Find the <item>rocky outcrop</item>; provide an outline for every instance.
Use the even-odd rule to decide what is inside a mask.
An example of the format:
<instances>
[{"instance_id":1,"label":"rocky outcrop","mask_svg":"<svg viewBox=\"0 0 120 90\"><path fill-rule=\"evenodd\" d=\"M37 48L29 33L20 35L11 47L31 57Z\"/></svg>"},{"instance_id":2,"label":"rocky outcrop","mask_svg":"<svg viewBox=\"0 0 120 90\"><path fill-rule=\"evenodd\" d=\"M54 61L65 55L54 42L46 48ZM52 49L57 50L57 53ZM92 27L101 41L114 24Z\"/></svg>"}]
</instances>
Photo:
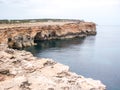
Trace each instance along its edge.
<instances>
[{"instance_id":1,"label":"rocky outcrop","mask_svg":"<svg viewBox=\"0 0 120 90\"><path fill-rule=\"evenodd\" d=\"M82 22L78 23L74 22L60 23L61 22L55 23L57 22L53 23L54 22L50 23L42 23L16 24L12 25L6 24L8 25L0 25L0 90L104 90L107 88L98 80L94 80L90 78L86 78L82 76L75 73L69 71L69 67L62 64L56 62L51 59L37 58L33 56L30 52L16 50L7 48L8 47L20 49L21 48L30 46L35 45L35 42L44 40L59 39L69 38L80 37L84 37L88 35L95 35L96 33L96 26L94 23L90 22Z\"/></svg>"},{"instance_id":2,"label":"rocky outcrop","mask_svg":"<svg viewBox=\"0 0 120 90\"><path fill-rule=\"evenodd\" d=\"M30 52L14 50L12 49L5 48L4 45L1 45L0 54L0 90L105 90L105 87L100 81L91 79L89 78L84 78L83 76L79 75L76 74L69 71L69 67L62 64L56 62L50 59L38 58L34 57Z\"/></svg>"},{"instance_id":3,"label":"rocky outcrop","mask_svg":"<svg viewBox=\"0 0 120 90\"><path fill-rule=\"evenodd\" d=\"M0 25L0 43L2 44L6 44L4 43L8 44L9 47L13 48L17 48L17 49L25 47L34 45L36 41L46 40L57 39L71 38L78 37L84 37L88 35L95 35L96 33L96 25L94 23L90 22L79 22L81 23L75 22L53 22L47 23L48 22L44 23L40 23L24 24L17 24L11 25L13 24L9 25L10 24L6 25Z\"/></svg>"}]
</instances>

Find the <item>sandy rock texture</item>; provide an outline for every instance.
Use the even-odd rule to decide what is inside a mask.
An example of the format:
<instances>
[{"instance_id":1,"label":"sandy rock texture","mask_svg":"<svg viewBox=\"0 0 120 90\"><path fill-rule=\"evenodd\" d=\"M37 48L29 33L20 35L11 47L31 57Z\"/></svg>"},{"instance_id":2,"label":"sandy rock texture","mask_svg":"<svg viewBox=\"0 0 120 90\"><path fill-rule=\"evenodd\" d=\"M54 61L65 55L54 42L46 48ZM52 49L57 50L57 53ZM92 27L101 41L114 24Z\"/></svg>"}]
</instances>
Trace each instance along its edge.
<instances>
[{"instance_id":1,"label":"sandy rock texture","mask_svg":"<svg viewBox=\"0 0 120 90\"><path fill-rule=\"evenodd\" d=\"M30 46L35 45L35 42L44 40L59 39L71 38L78 37L84 37L88 35L95 35L96 33L96 24L92 22L62 22L48 22L44 23L33 23L17 24L4 24L6 25L2 24L0 26L0 43L3 44L8 44L9 47L12 48L20 49L21 48Z\"/></svg>"},{"instance_id":2,"label":"sandy rock texture","mask_svg":"<svg viewBox=\"0 0 120 90\"><path fill-rule=\"evenodd\" d=\"M22 51L6 48L1 47L0 52L0 90L105 90L105 85L104 85L98 80L94 80L90 78L86 78L82 76L69 71L69 67L62 64L56 62L51 59L37 58L33 56L30 52Z\"/></svg>"}]
</instances>

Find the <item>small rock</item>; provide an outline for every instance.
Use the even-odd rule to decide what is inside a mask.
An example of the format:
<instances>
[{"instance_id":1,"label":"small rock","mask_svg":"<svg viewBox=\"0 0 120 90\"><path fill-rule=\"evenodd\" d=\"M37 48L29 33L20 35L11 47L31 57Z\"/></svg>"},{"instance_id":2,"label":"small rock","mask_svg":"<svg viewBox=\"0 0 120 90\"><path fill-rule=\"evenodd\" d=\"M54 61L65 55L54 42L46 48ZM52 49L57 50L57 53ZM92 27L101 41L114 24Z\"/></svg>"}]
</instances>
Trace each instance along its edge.
<instances>
[{"instance_id":1,"label":"small rock","mask_svg":"<svg viewBox=\"0 0 120 90\"><path fill-rule=\"evenodd\" d=\"M50 61L48 61L46 62L42 65L47 66L51 66L57 63Z\"/></svg>"}]
</instances>

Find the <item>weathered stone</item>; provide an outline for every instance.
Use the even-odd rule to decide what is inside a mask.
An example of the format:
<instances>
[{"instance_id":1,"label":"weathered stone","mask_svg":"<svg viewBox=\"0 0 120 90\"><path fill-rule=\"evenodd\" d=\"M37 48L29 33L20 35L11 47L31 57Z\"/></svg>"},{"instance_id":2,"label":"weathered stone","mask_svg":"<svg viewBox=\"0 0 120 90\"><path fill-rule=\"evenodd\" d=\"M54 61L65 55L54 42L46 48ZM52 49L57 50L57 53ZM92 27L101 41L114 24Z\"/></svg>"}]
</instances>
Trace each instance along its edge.
<instances>
[{"instance_id":1,"label":"weathered stone","mask_svg":"<svg viewBox=\"0 0 120 90\"><path fill-rule=\"evenodd\" d=\"M0 69L0 74L7 75L9 75L10 74L9 69Z\"/></svg>"},{"instance_id":2,"label":"weathered stone","mask_svg":"<svg viewBox=\"0 0 120 90\"><path fill-rule=\"evenodd\" d=\"M99 90L105 90L105 87L100 81L87 78L85 78L82 76L76 74L69 71L69 67L59 63L55 62L51 59L43 59L45 58L39 59L34 57L31 53L24 51L15 50L6 48L5 50L0 51L0 72L0 90L94 90L92 89ZM14 56L16 58L10 58Z\"/></svg>"},{"instance_id":3,"label":"weathered stone","mask_svg":"<svg viewBox=\"0 0 120 90\"><path fill-rule=\"evenodd\" d=\"M51 59L46 59L42 58L40 59L33 56L30 52L15 50L7 48L7 45L12 48L16 48L19 49L25 47L32 46L30 45L35 45L34 41L46 40L55 39L74 38L75 37L84 37L88 35L95 34L96 34L96 26L94 23L90 22L84 22L76 23L78 22L70 23L72 22L66 23L61 22L63 23L58 22L60 23L48 23L40 24L36 23L21 25L20 24L13 26L7 25L10 27L1 27L0 25L0 44L1 42L0 49L0 90L94 90L92 89L99 90L105 90L106 87L99 81L87 78L82 77L84 76L78 75L69 71L69 67L62 64L56 62Z\"/></svg>"},{"instance_id":4,"label":"weathered stone","mask_svg":"<svg viewBox=\"0 0 120 90\"><path fill-rule=\"evenodd\" d=\"M9 25L5 27L2 26L4 25L0 25L1 30L0 31L0 43L7 44L11 48L15 48L20 49L24 47L28 47L36 44L34 42L43 40L60 39L71 38L80 37L84 37L88 35L95 35L96 33L96 27L95 23L89 22L79 22L81 23L73 22L61 22L57 23L55 22L49 23L45 22L47 23L37 23L27 24L27 23L24 25L18 24L13 26Z\"/></svg>"}]
</instances>

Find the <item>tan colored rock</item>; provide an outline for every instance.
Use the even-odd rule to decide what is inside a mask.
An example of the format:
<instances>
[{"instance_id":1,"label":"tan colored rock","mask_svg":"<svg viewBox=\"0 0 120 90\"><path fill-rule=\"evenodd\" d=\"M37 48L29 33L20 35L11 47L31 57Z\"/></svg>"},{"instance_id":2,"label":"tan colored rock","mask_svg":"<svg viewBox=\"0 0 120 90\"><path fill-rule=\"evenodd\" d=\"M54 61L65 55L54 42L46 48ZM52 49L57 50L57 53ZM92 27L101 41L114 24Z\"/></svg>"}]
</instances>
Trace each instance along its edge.
<instances>
[{"instance_id":1,"label":"tan colored rock","mask_svg":"<svg viewBox=\"0 0 120 90\"><path fill-rule=\"evenodd\" d=\"M69 38L80 37L84 37L88 35L95 35L96 33L96 27L95 23L91 22L79 22L81 23L75 22L54 22L50 23L46 22L47 23L34 23L28 24L30 23L22 24L17 24L11 25L13 24L4 25L0 25L0 44L6 44L11 48L15 48L19 49L24 47L28 47L34 45L35 43L33 42L42 40L59 39Z\"/></svg>"},{"instance_id":2,"label":"tan colored rock","mask_svg":"<svg viewBox=\"0 0 120 90\"><path fill-rule=\"evenodd\" d=\"M30 53L25 51L20 51L6 48L5 50L0 50L0 90L94 90L105 90L105 85L104 85L98 80L94 80L89 78L85 78L82 76L76 74L69 71L69 67L62 64L56 62L51 59L43 59L45 58L39 59L35 57Z\"/></svg>"}]
</instances>

